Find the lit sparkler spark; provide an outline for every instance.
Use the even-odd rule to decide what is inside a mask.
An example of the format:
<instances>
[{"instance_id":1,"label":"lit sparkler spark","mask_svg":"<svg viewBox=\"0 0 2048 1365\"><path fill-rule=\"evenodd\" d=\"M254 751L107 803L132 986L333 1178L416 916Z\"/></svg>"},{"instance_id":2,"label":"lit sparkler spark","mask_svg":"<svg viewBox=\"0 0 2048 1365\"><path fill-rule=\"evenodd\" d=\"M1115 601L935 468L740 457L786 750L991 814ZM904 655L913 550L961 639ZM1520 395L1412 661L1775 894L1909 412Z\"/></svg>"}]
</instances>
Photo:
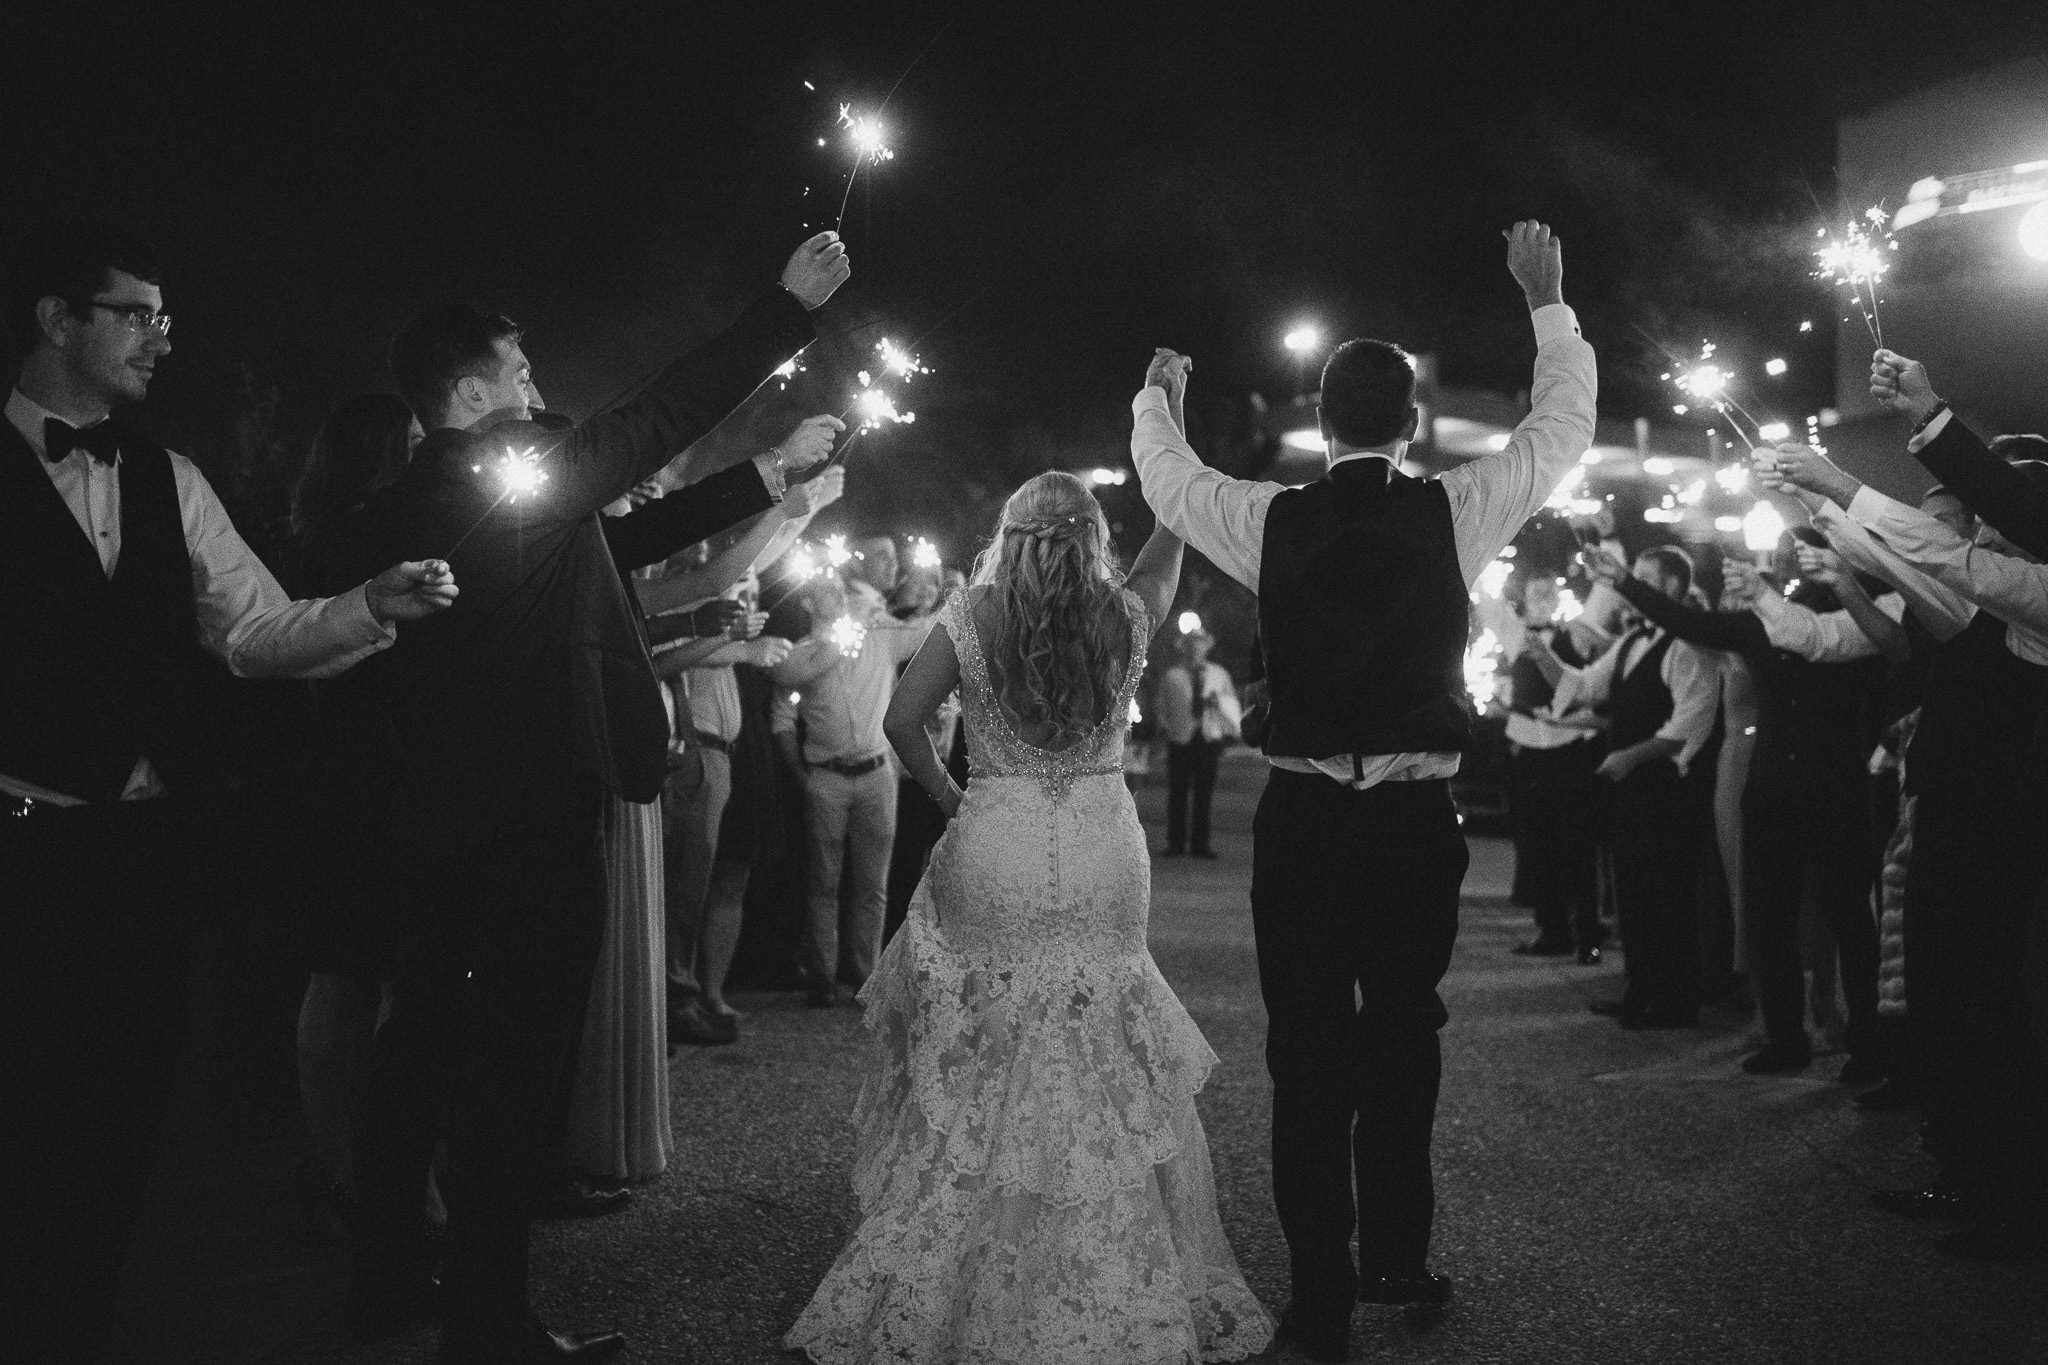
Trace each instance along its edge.
<instances>
[{"instance_id":1,"label":"lit sparkler spark","mask_svg":"<svg viewBox=\"0 0 2048 1365\"><path fill-rule=\"evenodd\" d=\"M1690 365L1676 365L1660 377L1671 384L1692 403L1674 405L1674 412L1683 416L1693 406L1700 406L1729 417L1739 436L1753 448L1756 443L1736 418L1747 419L1752 430L1759 424L1733 397L1734 374L1714 361L1716 346L1709 340L1702 343L1698 360Z\"/></svg>"},{"instance_id":2,"label":"lit sparkler spark","mask_svg":"<svg viewBox=\"0 0 2048 1365\"><path fill-rule=\"evenodd\" d=\"M828 630L828 638L845 658L857 658L861 653L868 627L850 615L842 615L834 621Z\"/></svg>"},{"instance_id":3,"label":"lit sparkler spark","mask_svg":"<svg viewBox=\"0 0 2048 1365\"><path fill-rule=\"evenodd\" d=\"M898 410L892 397L884 389L868 387L858 397L854 405L861 418L859 430L867 430L877 428L887 423L909 423L915 421L915 413Z\"/></svg>"},{"instance_id":4,"label":"lit sparkler spark","mask_svg":"<svg viewBox=\"0 0 2048 1365\"><path fill-rule=\"evenodd\" d=\"M1697 505L1703 500L1706 489L1706 482L1703 478L1695 481L1676 493L1676 501L1681 505L1688 506Z\"/></svg>"},{"instance_id":5,"label":"lit sparkler spark","mask_svg":"<svg viewBox=\"0 0 2048 1365\"><path fill-rule=\"evenodd\" d=\"M918 356L897 346L885 336L878 341L875 348L879 356L883 371L907 381L915 375L931 373L929 368L923 365Z\"/></svg>"},{"instance_id":6,"label":"lit sparkler spark","mask_svg":"<svg viewBox=\"0 0 2048 1365\"><path fill-rule=\"evenodd\" d=\"M1571 468L1545 501L1544 507L1552 511L1561 512L1569 510L1572 504L1582 498L1583 486L1586 476L1586 465L1578 464Z\"/></svg>"},{"instance_id":7,"label":"lit sparkler spark","mask_svg":"<svg viewBox=\"0 0 2048 1365\"><path fill-rule=\"evenodd\" d=\"M1486 565L1479 574L1475 586L1487 597L1497 600L1502 597L1505 585L1513 570L1512 561L1500 557Z\"/></svg>"},{"instance_id":8,"label":"lit sparkler spark","mask_svg":"<svg viewBox=\"0 0 2048 1365\"><path fill-rule=\"evenodd\" d=\"M848 105L842 104L839 109L838 124L849 129L855 157L835 222L842 224L852 188L862 166L894 159L894 151L887 145L885 129L876 116L854 115Z\"/></svg>"},{"instance_id":9,"label":"lit sparkler spark","mask_svg":"<svg viewBox=\"0 0 2048 1365\"><path fill-rule=\"evenodd\" d=\"M911 543L911 560L913 567L921 569L939 569L943 562L939 551L935 545L924 537L918 536Z\"/></svg>"},{"instance_id":10,"label":"lit sparkler spark","mask_svg":"<svg viewBox=\"0 0 2048 1365\"><path fill-rule=\"evenodd\" d=\"M1749 480L1749 470L1745 464L1733 464L1717 468L1714 472L1714 480L1724 492L1732 495L1741 493L1747 488Z\"/></svg>"},{"instance_id":11,"label":"lit sparkler spark","mask_svg":"<svg viewBox=\"0 0 2048 1365\"><path fill-rule=\"evenodd\" d=\"M796 582L805 582L816 576L821 570L816 556L809 547L800 545L791 551L786 559L786 575Z\"/></svg>"},{"instance_id":12,"label":"lit sparkler spark","mask_svg":"<svg viewBox=\"0 0 2048 1365\"><path fill-rule=\"evenodd\" d=\"M520 496L535 496L549 477L546 471L539 467L540 453L534 448L516 453L508 449L495 466L505 500L515 503ZM473 470L480 473L482 466L473 466Z\"/></svg>"},{"instance_id":13,"label":"lit sparkler spark","mask_svg":"<svg viewBox=\"0 0 2048 1365\"><path fill-rule=\"evenodd\" d=\"M1584 612L1584 605L1573 591L1569 587L1560 586L1558 592L1558 607L1557 620L1567 623L1577 620Z\"/></svg>"},{"instance_id":14,"label":"lit sparkler spark","mask_svg":"<svg viewBox=\"0 0 2048 1365\"><path fill-rule=\"evenodd\" d=\"M847 537L843 534L836 533L826 537L824 546L825 562L830 568L838 569L850 562L854 556L847 543Z\"/></svg>"},{"instance_id":15,"label":"lit sparkler spark","mask_svg":"<svg viewBox=\"0 0 2048 1365\"><path fill-rule=\"evenodd\" d=\"M1875 345L1883 346L1879 301L1879 284L1891 265L1890 253L1896 250L1896 242L1888 228L1889 214L1880 204L1867 209L1860 219L1851 219L1839 237L1824 228L1816 231L1821 243L1816 249L1815 277L1849 287L1851 299L1863 317Z\"/></svg>"}]
</instances>

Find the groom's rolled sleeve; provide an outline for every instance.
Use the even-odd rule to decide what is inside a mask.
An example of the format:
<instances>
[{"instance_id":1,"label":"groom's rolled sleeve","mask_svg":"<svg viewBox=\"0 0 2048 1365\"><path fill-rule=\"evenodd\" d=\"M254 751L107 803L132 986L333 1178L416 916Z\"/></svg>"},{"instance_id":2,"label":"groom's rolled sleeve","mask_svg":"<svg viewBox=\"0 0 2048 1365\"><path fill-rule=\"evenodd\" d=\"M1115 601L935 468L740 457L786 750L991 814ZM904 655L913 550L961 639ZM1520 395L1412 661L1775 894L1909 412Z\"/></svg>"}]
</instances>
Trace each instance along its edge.
<instances>
[{"instance_id":1,"label":"groom's rolled sleeve","mask_svg":"<svg viewBox=\"0 0 2048 1365\"><path fill-rule=\"evenodd\" d=\"M1581 337L1574 309L1562 303L1537 308L1530 315L1537 345L1531 392L1532 409L1515 428L1504 449L1447 472L1441 479L1451 502L1461 568L1468 586L1550 496L1593 442L1597 397L1597 365L1592 347Z\"/></svg>"},{"instance_id":2,"label":"groom's rolled sleeve","mask_svg":"<svg viewBox=\"0 0 2048 1365\"><path fill-rule=\"evenodd\" d=\"M1257 592L1265 517L1271 499L1283 489L1276 483L1236 479L1204 466L1171 419L1164 389L1154 384L1140 391L1132 403L1134 426L1130 445L1145 499L1161 523L1249 590Z\"/></svg>"}]
</instances>

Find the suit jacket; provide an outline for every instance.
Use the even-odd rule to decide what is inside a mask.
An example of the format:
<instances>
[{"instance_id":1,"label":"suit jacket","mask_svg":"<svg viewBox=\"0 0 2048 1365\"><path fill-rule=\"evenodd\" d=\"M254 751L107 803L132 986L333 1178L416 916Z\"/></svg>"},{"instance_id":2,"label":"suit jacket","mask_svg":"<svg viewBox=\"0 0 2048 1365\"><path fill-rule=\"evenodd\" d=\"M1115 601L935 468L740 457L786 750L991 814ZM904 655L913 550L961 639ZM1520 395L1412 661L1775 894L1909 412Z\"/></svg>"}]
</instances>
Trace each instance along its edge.
<instances>
[{"instance_id":1,"label":"suit jacket","mask_svg":"<svg viewBox=\"0 0 2048 1365\"><path fill-rule=\"evenodd\" d=\"M1937 435L1914 453L1919 462L1972 511L2022 550L2048 560L2048 488L1995 454L1952 413Z\"/></svg>"},{"instance_id":2,"label":"suit jacket","mask_svg":"<svg viewBox=\"0 0 2048 1365\"><path fill-rule=\"evenodd\" d=\"M579 777L593 778L627 801L655 800L665 772L668 723L635 605L629 600L597 512L696 443L814 335L800 304L780 290L749 308L727 331L671 365L632 401L566 431L506 419L428 433L403 476L337 525L313 557L326 581L351 582L399 559L446 558L461 592L451 610L405 626L396 645L345 681L373 697L337 708L350 724L375 730L351 746L370 767L357 778L369 791L425 802L476 829L519 799L551 796ZM533 459L545 479L533 492L509 496L499 471L505 459ZM642 525L680 517L686 506L650 509ZM656 558L668 551L650 543L628 553ZM685 464L686 483L713 472Z\"/></svg>"}]
</instances>

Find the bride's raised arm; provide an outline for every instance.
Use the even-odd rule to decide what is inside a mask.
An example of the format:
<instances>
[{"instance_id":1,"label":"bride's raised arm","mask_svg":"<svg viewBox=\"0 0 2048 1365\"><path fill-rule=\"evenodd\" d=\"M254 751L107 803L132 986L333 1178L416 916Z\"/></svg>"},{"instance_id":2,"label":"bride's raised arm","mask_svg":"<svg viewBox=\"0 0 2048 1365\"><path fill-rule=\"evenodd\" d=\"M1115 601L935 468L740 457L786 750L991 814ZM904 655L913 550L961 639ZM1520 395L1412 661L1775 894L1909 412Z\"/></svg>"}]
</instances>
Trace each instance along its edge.
<instances>
[{"instance_id":1,"label":"bride's raised arm","mask_svg":"<svg viewBox=\"0 0 2048 1365\"><path fill-rule=\"evenodd\" d=\"M1163 623L1177 592L1185 542L1161 520L1133 563L1125 585L1145 603L1155 632ZM1169 414L1174 425L1185 439L1184 395L1193 360L1164 348L1158 348L1148 370L1147 384L1159 384L1167 394Z\"/></svg>"},{"instance_id":2,"label":"bride's raised arm","mask_svg":"<svg viewBox=\"0 0 2048 1365\"><path fill-rule=\"evenodd\" d=\"M927 722L961 680L959 663L949 631L942 625L932 629L899 680L884 719L884 734L911 776L940 805L949 821L956 813L963 794L944 766L925 727Z\"/></svg>"}]
</instances>

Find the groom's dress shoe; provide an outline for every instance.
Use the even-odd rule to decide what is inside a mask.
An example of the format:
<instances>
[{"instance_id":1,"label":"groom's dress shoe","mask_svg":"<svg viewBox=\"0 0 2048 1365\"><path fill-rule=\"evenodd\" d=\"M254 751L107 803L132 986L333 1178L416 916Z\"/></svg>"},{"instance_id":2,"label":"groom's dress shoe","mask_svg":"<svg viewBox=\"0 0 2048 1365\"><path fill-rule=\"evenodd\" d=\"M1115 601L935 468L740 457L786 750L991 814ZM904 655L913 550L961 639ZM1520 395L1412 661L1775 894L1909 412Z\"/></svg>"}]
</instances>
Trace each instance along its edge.
<instances>
[{"instance_id":1,"label":"groom's dress shoe","mask_svg":"<svg viewBox=\"0 0 2048 1365\"><path fill-rule=\"evenodd\" d=\"M615 1331L588 1334L551 1331L535 1321L502 1335L467 1335L444 1331L441 1355L442 1365L546 1365L550 1362L575 1362L579 1365L601 1365L618 1357L626 1343L626 1336Z\"/></svg>"},{"instance_id":2,"label":"groom's dress shoe","mask_svg":"<svg viewBox=\"0 0 2048 1365\"><path fill-rule=\"evenodd\" d=\"M1424 1270L1412 1275L1361 1277L1358 1297L1361 1302L1398 1305L1417 1305L1440 1307L1448 1304L1453 1296L1453 1282L1446 1276Z\"/></svg>"}]
</instances>

